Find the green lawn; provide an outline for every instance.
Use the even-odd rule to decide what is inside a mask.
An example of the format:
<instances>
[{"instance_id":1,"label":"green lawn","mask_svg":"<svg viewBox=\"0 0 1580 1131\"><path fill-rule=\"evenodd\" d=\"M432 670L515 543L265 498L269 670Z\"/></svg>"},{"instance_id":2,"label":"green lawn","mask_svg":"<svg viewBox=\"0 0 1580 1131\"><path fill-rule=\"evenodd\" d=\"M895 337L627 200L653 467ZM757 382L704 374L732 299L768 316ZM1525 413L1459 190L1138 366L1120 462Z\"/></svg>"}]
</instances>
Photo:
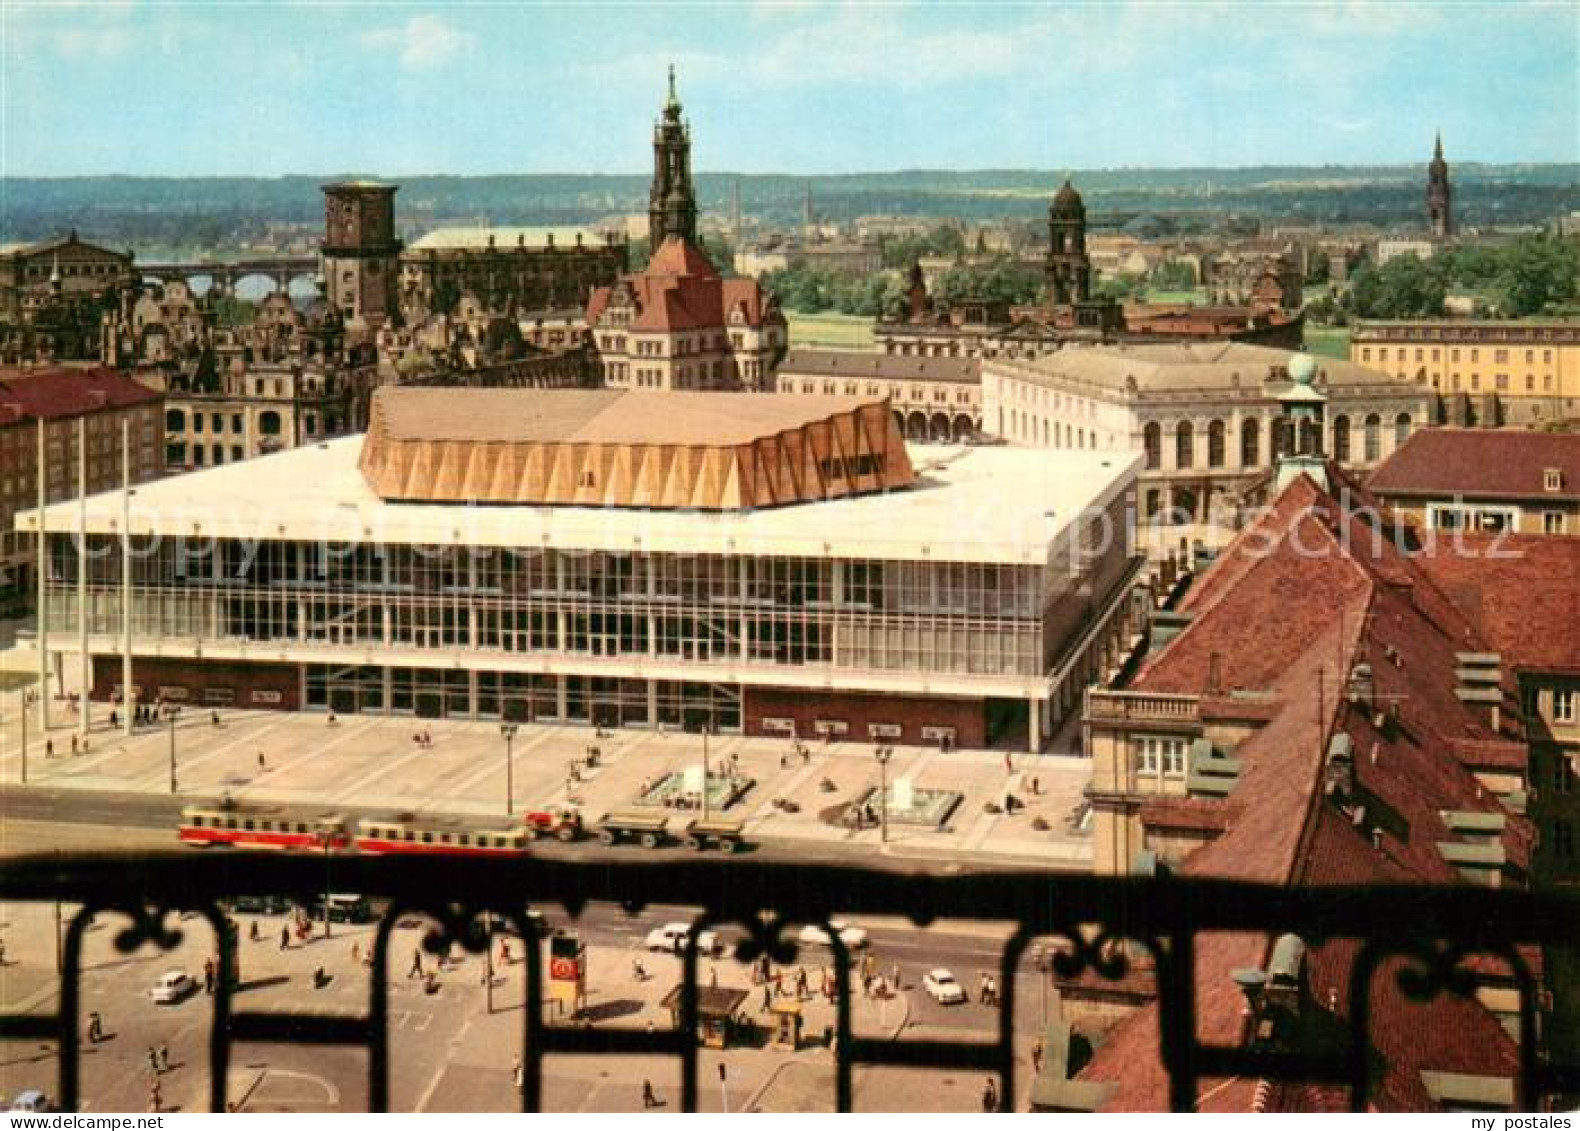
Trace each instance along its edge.
<instances>
[{"instance_id":1,"label":"green lawn","mask_svg":"<svg viewBox=\"0 0 1580 1131\"><path fill-rule=\"evenodd\" d=\"M1177 290L1156 289L1148 288L1146 292L1146 301L1150 303L1165 304L1179 304L1202 305L1206 304L1206 292L1204 288Z\"/></svg>"},{"instance_id":2,"label":"green lawn","mask_svg":"<svg viewBox=\"0 0 1580 1131\"><path fill-rule=\"evenodd\" d=\"M789 337L791 346L809 346L864 349L873 347L874 319L831 313L805 314L787 310L786 315L789 325Z\"/></svg>"},{"instance_id":3,"label":"green lawn","mask_svg":"<svg viewBox=\"0 0 1580 1131\"><path fill-rule=\"evenodd\" d=\"M1347 327L1320 326L1307 323L1304 329L1304 340L1306 349L1314 355L1325 356L1345 360L1349 358L1350 331Z\"/></svg>"}]
</instances>

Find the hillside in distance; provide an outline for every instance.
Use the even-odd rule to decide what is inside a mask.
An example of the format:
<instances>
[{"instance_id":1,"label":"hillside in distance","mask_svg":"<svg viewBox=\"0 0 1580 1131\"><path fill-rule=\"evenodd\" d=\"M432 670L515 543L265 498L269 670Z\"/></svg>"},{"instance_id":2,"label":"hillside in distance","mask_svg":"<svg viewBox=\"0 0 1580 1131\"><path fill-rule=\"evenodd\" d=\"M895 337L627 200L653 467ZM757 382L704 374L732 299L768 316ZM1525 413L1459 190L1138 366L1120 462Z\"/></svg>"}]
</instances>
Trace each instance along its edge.
<instances>
[{"instance_id":1,"label":"hillside in distance","mask_svg":"<svg viewBox=\"0 0 1580 1131\"><path fill-rule=\"evenodd\" d=\"M309 176L180 178L113 176L64 178L0 177L0 243L43 239L75 226L83 236L116 246L225 248L273 224L321 224L320 184L347 176L380 176L376 170ZM1187 228L1208 227L1230 216L1285 223L1407 225L1420 223L1425 179L1424 165L1202 169L1119 169L1070 171L1098 225L1148 214L1173 218ZM875 214L971 220L1036 217L1066 175L1064 171L1013 170L913 171L801 176L700 173L696 181L702 212L721 222L729 217L737 189L742 213L766 227L789 227L800 223L809 186L817 217L837 222ZM534 174L485 176L427 175L385 178L400 185L396 213L403 232L458 221L499 224L581 224L646 210L647 175ZM1540 224L1580 207L1580 164L1495 166L1466 163L1451 166L1461 224Z\"/></svg>"}]
</instances>

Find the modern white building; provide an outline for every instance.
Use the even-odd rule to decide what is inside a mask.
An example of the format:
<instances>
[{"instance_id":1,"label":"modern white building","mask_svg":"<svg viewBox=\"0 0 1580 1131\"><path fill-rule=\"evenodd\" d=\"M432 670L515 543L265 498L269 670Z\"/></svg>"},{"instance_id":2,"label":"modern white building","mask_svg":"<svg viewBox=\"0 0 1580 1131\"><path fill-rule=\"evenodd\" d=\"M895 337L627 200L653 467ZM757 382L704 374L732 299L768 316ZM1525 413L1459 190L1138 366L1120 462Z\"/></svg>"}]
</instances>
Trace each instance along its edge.
<instances>
[{"instance_id":1,"label":"modern white building","mask_svg":"<svg viewBox=\"0 0 1580 1131\"><path fill-rule=\"evenodd\" d=\"M973 447L906 448L883 400L708 393L470 390L406 390L376 393L369 441L353 436L139 488L130 502L133 689L138 699L292 709L718 729L722 732L1036 749L1130 641L1128 590L1136 568L1126 526L1140 454ZM113 492L88 499L87 624L96 698L118 692L122 668L121 497ZM49 646L78 648L78 509L64 503L45 512L50 541ZM26 513L18 529L36 530L37 513Z\"/></svg>"}]
</instances>

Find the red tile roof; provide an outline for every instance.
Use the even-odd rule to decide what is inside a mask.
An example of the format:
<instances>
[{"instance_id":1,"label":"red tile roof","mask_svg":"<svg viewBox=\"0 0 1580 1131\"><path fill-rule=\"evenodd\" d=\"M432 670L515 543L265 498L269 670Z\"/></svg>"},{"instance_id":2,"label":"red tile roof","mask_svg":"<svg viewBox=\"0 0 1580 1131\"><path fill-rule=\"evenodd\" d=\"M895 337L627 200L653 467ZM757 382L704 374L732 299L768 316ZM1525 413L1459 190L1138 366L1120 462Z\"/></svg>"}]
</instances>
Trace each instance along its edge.
<instances>
[{"instance_id":1,"label":"red tile roof","mask_svg":"<svg viewBox=\"0 0 1580 1131\"><path fill-rule=\"evenodd\" d=\"M1512 535L1489 537L1465 535L1438 539L1431 552L1419 555L1419 565L1483 632L1491 646L1514 670L1580 674L1580 601L1580 536Z\"/></svg>"},{"instance_id":2,"label":"red tile roof","mask_svg":"<svg viewBox=\"0 0 1580 1131\"><path fill-rule=\"evenodd\" d=\"M26 420L70 418L111 408L118 409L162 399L162 393L149 389L122 373L108 369L60 368L22 370L13 368L0 369L0 425Z\"/></svg>"},{"instance_id":3,"label":"red tile roof","mask_svg":"<svg viewBox=\"0 0 1580 1131\"><path fill-rule=\"evenodd\" d=\"M1419 429L1373 472L1366 486L1373 494L1389 497L1404 495L1459 496L1478 498L1562 497L1571 502L1580 499L1580 435L1509 429L1499 430L1450 428ZM1551 468L1563 472L1563 486L1556 495L1544 488L1544 472Z\"/></svg>"},{"instance_id":4,"label":"red tile roof","mask_svg":"<svg viewBox=\"0 0 1580 1131\"><path fill-rule=\"evenodd\" d=\"M1369 495L1332 470L1343 503L1303 476L1230 546L1181 604L1193 619L1137 676L1135 690L1202 695L1215 662L1223 687L1267 692L1282 708L1232 752L1241 765L1240 781L1222 809L1237 808L1225 833L1186 859L1181 873L1286 885L1465 882L1436 846L1458 838L1442 814L1463 810L1503 814L1502 848L1515 873L1528 867L1532 836L1525 818L1506 812L1448 749L1456 740L1491 747L1504 742L1482 714L1455 696L1457 652L1487 650L1487 640L1409 555L1386 539L1374 544ZM1372 1102L1385 1111L1431 1108L1418 1074L1424 1069L1508 1076L1515 1065L1515 1047L1496 1019L1479 1005L1445 997L1421 1006L1404 999L1386 963L1371 988L1372 1038L1383 1065ZM1273 940L1265 933L1215 933L1199 937L1195 972L1198 1039L1233 1047L1243 1042L1243 996L1229 975L1236 967L1265 966ZM1162 1110L1168 1104L1168 1078L1161 1057L1155 1003L1119 1023L1081 1078L1113 1082L1110 1110ZM1330 940L1311 947L1308 970L1312 990L1303 1025L1346 1028L1354 943ZM1355 806L1363 806L1362 827L1322 787L1328 742L1342 730L1355 751ZM1202 1081L1202 1110L1249 1110L1255 1098L1254 1080ZM1292 1110L1322 1109L1344 1101L1333 1088L1275 1088L1269 1105ZM1346 677L1362 661L1373 669L1370 699L1341 695Z\"/></svg>"},{"instance_id":5,"label":"red tile roof","mask_svg":"<svg viewBox=\"0 0 1580 1131\"><path fill-rule=\"evenodd\" d=\"M669 237L642 272L623 276L615 286L595 288L588 301L587 322L593 327L606 310L616 287L626 287L632 292L637 310L629 329L638 332L668 332L725 326L729 317L738 310L749 326L761 325L769 305L759 285L752 279L724 279L698 248L678 237Z\"/></svg>"}]
</instances>

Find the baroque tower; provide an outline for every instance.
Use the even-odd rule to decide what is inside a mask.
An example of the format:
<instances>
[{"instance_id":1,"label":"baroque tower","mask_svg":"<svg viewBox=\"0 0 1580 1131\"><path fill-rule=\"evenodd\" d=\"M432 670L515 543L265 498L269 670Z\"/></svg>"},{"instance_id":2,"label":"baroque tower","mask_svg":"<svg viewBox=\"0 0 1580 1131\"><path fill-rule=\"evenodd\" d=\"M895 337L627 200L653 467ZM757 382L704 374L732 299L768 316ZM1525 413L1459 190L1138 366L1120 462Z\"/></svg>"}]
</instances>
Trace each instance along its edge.
<instances>
[{"instance_id":1,"label":"baroque tower","mask_svg":"<svg viewBox=\"0 0 1580 1131\"><path fill-rule=\"evenodd\" d=\"M396 315L398 296L398 260L403 244L395 237L393 202L398 186L362 181L347 181L321 186L325 199L325 235L321 250L326 299L346 320L360 318L370 326L377 326Z\"/></svg>"},{"instance_id":2,"label":"baroque tower","mask_svg":"<svg viewBox=\"0 0 1580 1131\"><path fill-rule=\"evenodd\" d=\"M674 68L670 65L668 98L654 132L654 173L650 196L649 225L651 247L656 252L667 237L676 236L691 244L696 244L697 209L691 175L689 129L681 116L682 109L676 94Z\"/></svg>"},{"instance_id":3,"label":"baroque tower","mask_svg":"<svg viewBox=\"0 0 1580 1131\"><path fill-rule=\"evenodd\" d=\"M1455 232L1452 213L1452 192L1449 180L1448 166L1443 156L1440 131L1437 135L1433 158L1430 163L1426 199L1430 227L1433 238L1444 239L1452 237Z\"/></svg>"},{"instance_id":4,"label":"baroque tower","mask_svg":"<svg viewBox=\"0 0 1580 1131\"><path fill-rule=\"evenodd\" d=\"M1083 200L1067 176L1065 182L1054 198L1049 210L1049 248L1046 266L1051 302L1056 306L1088 302L1090 295L1090 261L1086 248L1086 218Z\"/></svg>"}]
</instances>

